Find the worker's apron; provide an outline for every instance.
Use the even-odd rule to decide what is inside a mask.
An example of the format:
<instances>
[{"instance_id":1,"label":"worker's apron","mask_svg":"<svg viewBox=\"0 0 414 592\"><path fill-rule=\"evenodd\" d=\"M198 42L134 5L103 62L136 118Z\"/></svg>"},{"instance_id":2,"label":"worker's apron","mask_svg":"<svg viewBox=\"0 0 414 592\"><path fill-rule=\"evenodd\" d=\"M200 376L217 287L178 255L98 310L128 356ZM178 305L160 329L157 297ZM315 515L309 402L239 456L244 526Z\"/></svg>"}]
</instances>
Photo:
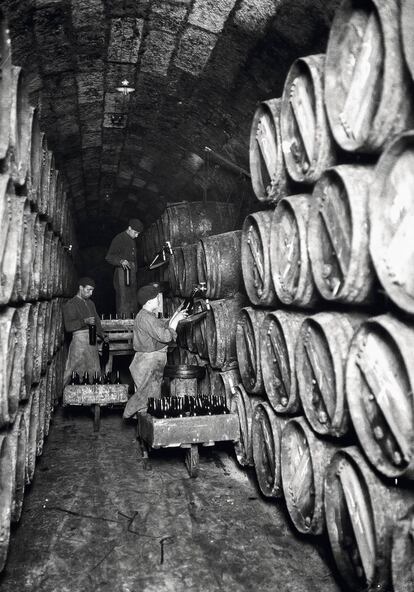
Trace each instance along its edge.
<instances>
[{"instance_id":1,"label":"worker's apron","mask_svg":"<svg viewBox=\"0 0 414 592\"><path fill-rule=\"evenodd\" d=\"M125 419L132 416L138 411L145 411L147 407L147 401L148 397L160 398L161 394L161 386L164 369L167 359L167 354L165 348L164 350L152 352L136 352L129 369L133 378L135 387L135 392L126 404L123 415Z\"/></svg>"},{"instance_id":2,"label":"worker's apron","mask_svg":"<svg viewBox=\"0 0 414 592\"><path fill-rule=\"evenodd\" d=\"M91 380L95 372L100 373L100 363L99 359L98 346L89 344L89 330L80 330L73 333L71 342L69 348L65 369L64 380L64 385L68 384L71 378L71 374L75 371L82 378L86 370L89 374L89 379Z\"/></svg>"},{"instance_id":3,"label":"worker's apron","mask_svg":"<svg viewBox=\"0 0 414 592\"><path fill-rule=\"evenodd\" d=\"M134 266L132 266L130 274L130 285L126 287L124 277L124 271L122 267L116 267L114 274L114 286L116 294L116 311L119 316L125 314L128 319L132 314L136 314L138 308L137 301L137 285L136 270Z\"/></svg>"}]
</instances>

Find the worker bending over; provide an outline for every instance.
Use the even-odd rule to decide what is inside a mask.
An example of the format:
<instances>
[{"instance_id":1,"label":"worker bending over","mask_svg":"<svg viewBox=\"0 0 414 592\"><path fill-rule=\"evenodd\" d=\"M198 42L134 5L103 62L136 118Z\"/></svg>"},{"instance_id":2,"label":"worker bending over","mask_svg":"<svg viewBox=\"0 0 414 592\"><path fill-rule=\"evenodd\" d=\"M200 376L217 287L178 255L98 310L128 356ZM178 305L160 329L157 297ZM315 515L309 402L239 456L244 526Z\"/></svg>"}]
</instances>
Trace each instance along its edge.
<instances>
[{"instance_id":1,"label":"worker bending over","mask_svg":"<svg viewBox=\"0 0 414 592\"><path fill-rule=\"evenodd\" d=\"M138 301L142 308L136 316L134 323L133 336L133 348L136 353L129 368L135 385L135 392L126 405L124 412L124 418L132 417L137 411L146 410L148 397L160 398L163 373L167 358L167 346L176 340L176 329L179 321L187 317L187 313L178 309L170 319L160 319L156 316L160 306L161 300L160 296L161 292L159 284L150 284L140 288L137 295Z\"/></svg>"}]
</instances>

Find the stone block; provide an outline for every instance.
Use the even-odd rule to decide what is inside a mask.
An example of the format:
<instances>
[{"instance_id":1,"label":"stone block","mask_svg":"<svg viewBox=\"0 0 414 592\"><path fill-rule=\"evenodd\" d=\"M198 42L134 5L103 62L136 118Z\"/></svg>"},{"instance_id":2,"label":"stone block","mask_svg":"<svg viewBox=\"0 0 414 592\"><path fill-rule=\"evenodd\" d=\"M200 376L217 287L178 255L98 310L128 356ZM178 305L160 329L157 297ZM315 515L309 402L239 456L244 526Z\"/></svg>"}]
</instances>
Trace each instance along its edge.
<instances>
[{"instance_id":1,"label":"stone block","mask_svg":"<svg viewBox=\"0 0 414 592\"><path fill-rule=\"evenodd\" d=\"M196 76L202 72L214 48L218 38L215 34L192 27L188 27L180 40L177 53L174 62L177 67Z\"/></svg>"},{"instance_id":2,"label":"stone block","mask_svg":"<svg viewBox=\"0 0 414 592\"><path fill-rule=\"evenodd\" d=\"M242 0L234 13L231 24L240 29L243 34L255 37L259 37L263 35L270 22L276 14L283 0L260 0L260 3L255 0Z\"/></svg>"},{"instance_id":3,"label":"stone block","mask_svg":"<svg viewBox=\"0 0 414 592\"><path fill-rule=\"evenodd\" d=\"M151 4L151 12L149 17L150 29L155 30L168 32L174 34L178 32L187 15L188 7L184 4L172 4L157 0Z\"/></svg>"},{"instance_id":4,"label":"stone block","mask_svg":"<svg viewBox=\"0 0 414 592\"><path fill-rule=\"evenodd\" d=\"M162 76L166 76L170 62L171 56L174 50L176 42L176 38L173 34L163 31L152 30L147 36L145 42L145 50L141 60L140 72L154 73Z\"/></svg>"},{"instance_id":5,"label":"stone block","mask_svg":"<svg viewBox=\"0 0 414 592\"><path fill-rule=\"evenodd\" d=\"M195 0L193 7L188 20L189 24L191 24L214 33L219 33L223 28L236 0Z\"/></svg>"},{"instance_id":6,"label":"stone block","mask_svg":"<svg viewBox=\"0 0 414 592\"><path fill-rule=\"evenodd\" d=\"M110 39L108 49L108 60L111 61L133 63L137 62L141 42L144 20L140 19L128 17L122 18L115 18L111 20L111 26Z\"/></svg>"},{"instance_id":7,"label":"stone block","mask_svg":"<svg viewBox=\"0 0 414 592\"><path fill-rule=\"evenodd\" d=\"M83 127L81 127L82 132L81 139L81 145L83 150L94 147L96 148L98 147L100 148L102 144L102 134L100 130L93 132L89 131L85 131Z\"/></svg>"},{"instance_id":8,"label":"stone block","mask_svg":"<svg viewBox=\"0 0 414 592\"><path fill-rule=\"evenodd\" d=\"M104 79L102 71L95 71L92 73L78 73L76 77L78 92L78 101L80 105L87 103L93 103L103 100L104 90Z\"/></svg>"}]
</instances>

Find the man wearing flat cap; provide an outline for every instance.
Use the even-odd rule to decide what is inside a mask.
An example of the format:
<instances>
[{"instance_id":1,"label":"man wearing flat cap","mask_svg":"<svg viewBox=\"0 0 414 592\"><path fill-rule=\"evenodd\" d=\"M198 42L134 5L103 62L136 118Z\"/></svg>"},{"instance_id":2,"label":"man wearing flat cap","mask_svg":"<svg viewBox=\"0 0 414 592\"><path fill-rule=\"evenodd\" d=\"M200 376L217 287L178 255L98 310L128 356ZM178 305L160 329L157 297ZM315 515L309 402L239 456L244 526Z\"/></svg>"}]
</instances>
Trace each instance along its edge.
<instances>
[{"instance_id":1,"label":"man wearing flat cap","mask_svg":"<svg viewBox=\"0 0 414 592\"><path fill-rule=\"evenodd\" d=\"M146 409L148 397L160 398L163 373L167 358L167 348L169 343L175 341L178 322L187 316L187 312L181 311L180 306L170 319L159 319L156 315L161 302L160 297L161 289L159 284L149 284L140 288L137 295L138 301L142 308L136 316L134 323L133 336L133 346L135 353L133 360L129 368L134 381L135 391L125 407L124 418L132 417L135 413Z\"/></svg>"},{"instance_id":2,"label":"man wearing flat cap","mask_svg":"<svg viewBox=\"0 0 414 592\"><path fill-rule=\"evenodd\" d=\"M90 380L96 372L100 373L100 366L98 348L98 344L90 345L89 340L89 325L96 325L96 334L103 340L107 340L103 333L99 315L97 313L95 305L91 299L95 286L94 279L87 277L81 277L78 283L78 293L63 306L63 318L66 331L72 333L72 339L69 347L64 376L64 385L68 384L70 380L72 372L77 372L81 379L86 371L88 372Z\"/></svg>"},{"instance_id":3,"label":"man wearing flat cap","mask_svg":"<svg viewBox=\"0 0 414 592\"><path fill-rule=\"evenodd\" d=\"M143 229L143 225L141 221L137 219L130 219L126 230L116 235L112 241L106 256L105 260L115 267L114 276L114 286L116 294L116 312L120 318L124 314L128 317L138 309L136 297L137 293L137 280L136 273L137 269L136 246L136 239ZM127 272L129 277L127 282L126 277Z\"/></svg>"}]
</instances>

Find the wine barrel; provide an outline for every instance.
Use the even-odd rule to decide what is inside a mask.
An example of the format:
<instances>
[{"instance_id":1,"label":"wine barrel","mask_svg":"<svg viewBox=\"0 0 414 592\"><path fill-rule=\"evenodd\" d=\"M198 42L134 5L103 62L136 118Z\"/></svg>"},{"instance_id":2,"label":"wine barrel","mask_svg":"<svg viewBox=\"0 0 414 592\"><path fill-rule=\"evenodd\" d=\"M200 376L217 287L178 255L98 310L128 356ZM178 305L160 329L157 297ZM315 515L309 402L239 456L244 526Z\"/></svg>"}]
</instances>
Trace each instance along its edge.
<instances>
[{"instance_id":1,"label":"wine barrel","mask_svg":"<svg viewBox=\"0 0 414 592\"><path fill-rule=\"evenodd\" d=\"M12 65L12 85L11 89L12 97L10 120L9 157L11 161L11 175L15 184L22 186L26 183L29 167L30 151L31 129L31 120L34 109L30 107L29 98L28 85L22 68Z\"/></svg>"},{"instance_id":2,"label":"wine barrel","mask_svg":"<svg viewBox=\"0 0 414 592\"><path fill-rule=\"evenodd\" d=\"M0 272L1 276L0 289L0 306L8 303L12 295L14 284L19 253L19 240L21 229L18 223L18 200L14 193L14 189L12 181L8 174L0 174L0 221L1 225L0 242Z\"/></svg>"},{"instance_id":3,"label":"wine barrel","mask_svg":"<svg viewBox=\"0 0 414 592\"><path fill-rule=\"evenodd\" d=\"M401 27L403 50L406 63L410 71L412 79L414 80L414 45L412 37L412 32L414 28L414 7L411 0L402 0L401 7Z\"/></svg>"},{"instance_id":4,"label":"wine barrel","mask_svg":"<svg viewBox=\"0 0 414 592\"><path fill-rule=\"evenodd\" d=\"M37 384L40 380L40 376L46 365L46 361L44 361L44 354L46 347L44 344L45 338L45 326L46 322L47 302L43 301L35 304L37 311L36 343L33 371L33 382Z\"/></svg>"},{"instance_id":5,"label":"wine barrel","mask_svg":"<svg viewBox=\"0 0 414 592\"><path fill-rule=\"evenodd\" d=\"M249 396L246 392L241 383L234 387L234 392L230 404L230 412L238 415L240 430L240 440L234 443L235 452L238 463L242 466L253 466L254 462L253 457L252 432L252 420L255 406L262 401L260 397L253 396Z\"/></svg>"},{"instance_id":6,"label":"wine barrel","mask_svg":"<svg viewBox=\"0 0 414 592\"><path fill-rule=\"evenodd\" d=\"M206 337L209 360L212 367L223 369L237 360L236 347L236 332L237 320L241 310L245 302L245 298L241 293L229 299L223 299L210 302L210 309L207 314L206 319Z\"/></svg>"},{"instance_id":7,"label":"wine barrel","mask_svg":"<svg viewBox=\"0 0 414 592\"><path fill-rule=\"evenodd\" d=\"M193 324L193 337L196 351L199 356L204 360L208 360L208 345L206 329L207 325L207 321L206 317L203 317ZM207 310L207 304L201 300L200 306L201 310Z\"/></svg>"},{"instance_id":8,"label":"wine barrel","mask_svg":"<svg viewBox=\"0 0 414 592\"><path fill-rule=\"evenodd\" d=\"M48 437L51 419L53 414L54 407L54 403L55 395L57 398L56 389L56 376L58 371L57 366L58 357L56 355L53 359L51 364L48 369L46 376L46 400L44 422L44 437Z\"/></svg>"},{"instance_id":9,"label":"wine barrel","mask_svg":"<svg viewBox=\"0 0 414 592\"><path fill-rule=\"evenodd\" d=\"M287 421L286 419L276 415L271 407L268 403L264 402L256 405L253 416L252 423L252 444L254 465L260 489L264 496L272 498L276 498L283 497L281 470L281 441L282 431Z\"/></svg>"},{"instance_id":10,"label":"wine barrel","mask_svg":"<svg viewBox=\"0 0 414 592\"><path fill-rule=\"evenodd\" d=\"M12 423L16 416L19 402L22 377L22 363L23 345L24 339L21 331L19 313L13 308L9 307L0 312L0 374L2 378L0 382L0 428L5 427L8 423Z\"/></svg>"},{"instance_id":11,"label":"wine barrel","mask_svg":"<svg viewBox=\"0 0 414 592\"><path fill-rule=\"evenodd\" d=\"M271 99L259 103L253 117L250 134L250 145L249 150L250 170L253 190L258 200L268 203L276 203L280 198L289 193L289 183L286 171L282 147L282 142L280 128L280 119L281 99Z\"/></svg>"},{"instance_id":12,"label":"wine barrel","mask_svg":"<svg viewBox=\"0 0 414 592\"><path fill-rule=\"evenodd\" d=\"M21 376L19 392L19 400L21 401L27 399L29 395L31 383L31 376L30 361L26 359L31 355L33 361L33 341L31 340L29 322L33 321L33 317L30 313L32 306L31 304L26 304L23 306L15 309L15 313L17 320L17 325L19 328L19 338L21 341L20 357L15 362L20 365L19 375ZM26 366L28 370L28 375L26 375Z\"/></svg>"},{"instance_id":13,"label":"wine barrel","mask_svg":"<svg viewBox=\"0 0 414 592\"><path fill-rule=\"evenodd\" d=\"M204 366L205 370L204 375L199 382L199 391L201 395L205 395L209 396L213 393L213 389L216 383L219 372L211 367L207 362Z\"/></svg>"},{"instance_id":14,"label":"wine barrel","mask_svg":"<svg viewBox=\"0 0 414 592\"><path fill-rule=\"evenodd\" d=\"M42 221L39 215L33 212L32 217L33 232L32 241L33 258L32 265L31 282L29 292L30 299L37 300L40 294L43 260L44 236L46 222Z\"/></svg>"},{"instance_id":15,"label":"wine barrel","mask_svg":"<svg viewBox=\"0 0 414 592\"><path fill-rule=\"evenodd\" d=\"M12 86L12 68L11 47L10 32L5 11L0 10L0 51L1 58L0 75L0 160L5 158L8 150L9 144L11 110L12 96L11 90Z\"/></svg>"},{"instance_id":16,"label":"wine barrel","mask_svg":"<svg viewBox=\"0 0 414 592\"><path fill-rule=\"evenodd\" d=\"M298 531L307 534L321 535L325 530L325 518L323 508L323 492L324 476L327 465L336 449L333 445L325 441L318 439L312 431L304 418L300 417L290 419L282 431L281 446L281 469L283 489L287 507L293 523Z\"/></svg>"},{"instance_id":17,"label":"wine barrel","mask_svg":"<svg viewBox=\"0 0 414 592\"><path fill-rule=\"evenodd\" d=\"M47 217L50 225L53 230L56 231L56 212L57 206L56 202L57 196L57 189L58 177L59 171L51 165L49 178L48 201L48 210Z\"/></svg>"},{"instance_id":18,"label":"wine barrel","mask_svg":"<svg viewBox=\"0 0 414 592\"><path fill-rule=\"evenodd\" d=\"M18 302L27 299L30 289L34 255L33 252L33 227L34 221L31 210L30 202L28 198L24 197L15 196L13 203L13 217L12 224L16 225L18 234L17 245L17 258L13 289L9 302Z\"/></svg>"},{"instance_id":19,"label":"wine barrel","mask_svg":"<svg viewBox=\"0 0 414 592\"><path fill-rule=\"evenodd\" d=\"M263 321L260 332L260 350L261 364L264 387L270 403L277 413L296 414L300 409L300 400L297 386L296 371L295 350L301 325L306 316L302 313L278 310L268 313Z\"/></svg>"},{"instance_id":20,"label":"wine barrel","mask_svg":"<svg viewBox=\"0 0 414 592\"><path fill-rule=\"evenodd\" d=\"M52 153L49 151L46 136L43 132L41 135L41 151L42 157L41 161L40 182L39 190L38 209L39 213L46 216L48 209L48 197L50 177L50 169L51 159Z\"/></svg>"},{"instance_id":21,"label":"wine barrel","mask_svg":"<svg viewBox=\"0 0 414 592\"><path fill-rule=\"evenodd\" d=\"M162 216L163 235L166 241L170 242L172 247L192 244L196 242L201 238L212 235L234 230L237 219L237 213L235 204L216 202L184 202L168 204Z\"/></svg>"},{"instance_id":22,"label":"wine barrel","mask_svg":"<svg viewBox=\"0 0 414 592\"><path fill-rule=\"evenodd\" d=\"M402 135L389 145L378 161L370 194L369 214L370 220L370 251L373 262L380 281L390 298L401 308L410 313L414 313L414 282L412 278L412 266L414 259L414 247L412 243L412 223L414 212L411 196L412 187L414 182L413 164L414 160L414 130Z\"/></svg>"},{"instance_id":23,"label":"wine barrel","mask_svg":"<svg viewBox=\"0 0 414 592\"><path fill-rule=\"evenodd\" d=\"M44 227L43 244L43 250L42 271L40 289L40 296L46 298L50 297L50 290L51 278L53 277L52 258L52 248L53 232L48 225Z\"/></svg>"},{"instance_id":24,"label":"wine barrel","mask_svg":"<svg viewBox=\"0 0 414 592\"><path fill-rule=\"evenodd\" d=\"M394 592L411 592L414 580L413 568L414 564L414 548L412 543L414 519L414 504L408 510L397 522L394 527L393 533L392 554L392 580Z\"/></svg>"},{"instance_id":25,"label":"wine barrel","mask_svg":"<svg viewBox=\"0 0 414 592\"><path fill-rule=\"evenodd\" d=\"M325 54L319 54L300 58L293 62L286 79L282 96L281 115L281 126L282 146L286 167L292 179L299 183L312 184L317 181L325 169L334 165L336 161L336 152L334 142L328 124L324 101L324 86Z\"/></svg>"},{"instance_id":26,"label":"wine barrel","mask_svg":"<svg viewBox=\"0 0 414 592\"><path fill-rule=\"evenodd\" d=\"M30 484L33 478L35 469L37 444L38 436L37 437L39 418L39 385L32 387L30 397L22 409L25 421L27 441L26 472L26 484Z\"/></svg>"},{"instance_id":27,"label":"wine barrel","mask_svg":"<svg viewBox=\"0 0 414 592\"><path fill-rule=\"evenodd\" d=\"M199 282L205 282L207 290L204 296L214 299L227 298L232 296L239 292L242 288L241 253L241 231L237 230L200 239L197 245L196 262Z\"/></svg>"},{"instance_id":28,"label":"wine barrel","mask_svg":"<svg viewBox=\"0 0 414 592\"><path fill-rule=\"evenodd\" d=\"M284 305L306 308L314 306L318 299L318 295L313 278L308 253L308 225L313 197L307 193L283 198L279 203L274 211L271 225L270 244L270 263L272 279L277 296Z\"/></svg>"},{"instance_id":29,"label":"wine barrel","mask_svg":"<svg viewBox=\"0 0 414 592\"><path fill-rule=\"evenodd\" d=\"M375 275L369 254L368 209L369 188L373 180L373 168L369 166L353 165L341 165L326 171L315 186L313 194L313 204L308 227L308 249L315 283L322 297L327 300L358 304L369 302L373 297Z\"/></svg>"},{"instance_id":30,"label":"wine barrel","mask_svg":"<svg viewBox=\"0 0 414 592\"><path fill-rule=\"evenodd\" d=\"M381 315L364 322L356 333L350 347L346 371L346 392L351 418L358 437L364 451L370 461L380 472L389 477L399 477L403 475L410 479L414 479L414 441L412 435L414 431L414 406L413 402L414 382L414 327L406 325L390 315Z\"/></svg>"},{"instance_id":31,"label":"wine barrel","mask_svg":"<svg viewBox=\"0 0 414 592\"><path fill-rule=\"evenodd\" d=\"M0 541L0 573L5 565L7 556L10 534L10 528L12 504L12 490L13 484L12 467L10 445L6 434L0 434L0 522L0 530L1 534Z\"/></svg>"},{"instance_id":32,"label":"wine barrel","mask_svg":"<svg viewBox=\"0 0 414 592\"><path fill-rule=\"evenodd\" d=\"M38 107L32 110L31 127L30 154L28 177L28 194L32 202L37 205L39 200L41 174L42 154L42 137L39 119L40 119Z\"/></svg>"},{"instance_id":33,"label":"wine barrel","mask_svg":"<svg viewBox=\"0 0 414 592\"><path fill-rule=\"evenodd\" d=\"M399 0L345 0L337 10L331 28L327 50L325 77L325 98L328 117L333 134L338 144L345 150L352 151L379 153L391 138L405 129L412 127L413 119L413 106L410 87L411 81L402 56L399 21L400 15Z\"/></svg>"},{"instance_id":34,"label":"wine barrel","mask_svg":"<svg viewBox=\"0 0 414 592\"><path fill-rule=\"evenodd\" d=\"M393 525L403 511L410 499L414 501L413 494L394 486L386 487L370 467L357 447L352 446L337 451L331 460L326 472L324 501L327 529L335 562L348 590L359 592L370 590L390 590L390 565Z\"/></svg>"},{"instance_id":35,"label":"wine barrel","mask_svg":"<svg viewBox=\"0 0 414 592\"><path fill-rule=\"evenodd\" d=\"M265 317L266 313L262 310L255 309L251 307L246 307L241 310L237 323L236 332L236 349L241 378L244 387L248 393L257 394L264 394L260 357L260 328Z\"/></svg>"},{"instance_id":36,"label":"wine barrel","mask_svg":"<svg viewBox=\"0 0 414 592\"><path fill-rule=\"evenodd\" d=\"M345 376L346 362L351 341L355 332L364 319L362 315L333 312L322 312L305 319L301 326L297 340L296 355L296 373L300 399L306 416L313 429L319 434L340 437L346 434L349 430L350 422L345 390Z\"/></svg>"},{"instance_id":37,"label":"wine barrel","mask_svg":"<svg viewBox=\"0 0 414 592\"><path fill-rule=\"evenodd\" d=\"M190 296L194 286L198 283L197 272L197 244L192 244L173 248L173 255L170 259L169 264L169 279L172 293L178 295L185 297Z\"/></svg>"},{"instance_id":38,"label":"wine barrel","mask_svg":"<svg viewBox=\"0 0 414 592\"><path fill-rule=\"evenodd\" d=\"M27 438L24 414L20 410L12 427L7 436L10 449L12 485L12 495L11 518L12 522L18 522L21 516L25 487L25 477L27 446Z\"/></svg>"},{"instance_id":39,"label":"wine barrel","mask_svg":"<svg viewBox=\"0 0 414 592\"><path fill-rule=\"evenodd\" d=\"M247 216L243 225L241 247L242 269L243 277L246 291L250 300L253 305L264 306L272 306L278 303L272 280L270 266L270 240L272 213L271 211L262 211Z\"/></svg>"}]
</instances>

